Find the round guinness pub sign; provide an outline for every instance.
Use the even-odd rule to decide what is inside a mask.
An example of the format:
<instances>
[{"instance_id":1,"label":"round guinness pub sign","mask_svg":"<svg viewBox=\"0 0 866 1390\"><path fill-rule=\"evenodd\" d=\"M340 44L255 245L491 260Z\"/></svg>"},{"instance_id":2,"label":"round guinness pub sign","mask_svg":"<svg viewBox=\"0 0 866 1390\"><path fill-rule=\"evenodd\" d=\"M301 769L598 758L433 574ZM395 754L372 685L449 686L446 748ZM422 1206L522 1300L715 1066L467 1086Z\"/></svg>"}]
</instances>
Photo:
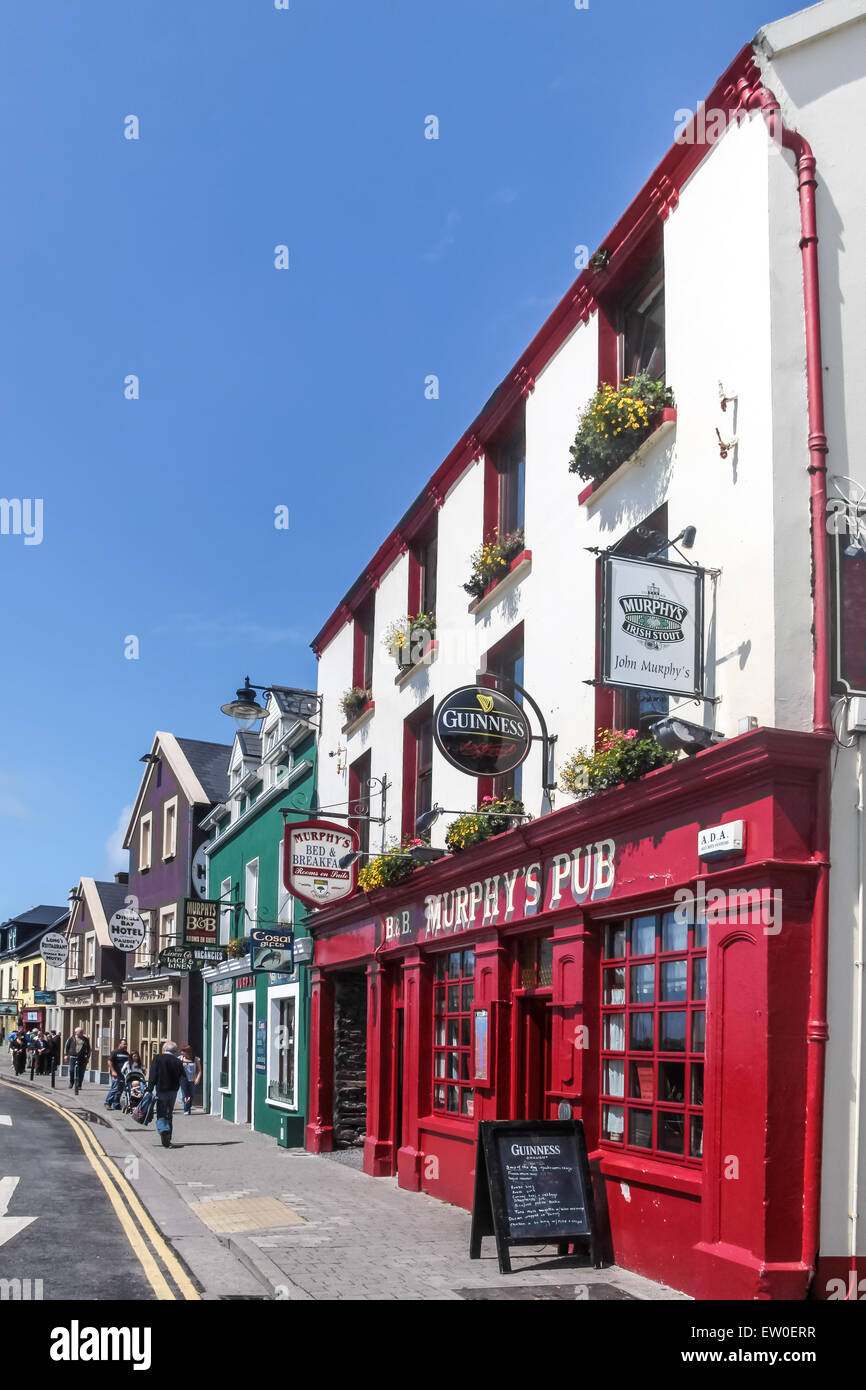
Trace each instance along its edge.
<instances>
[{"instance_id":1,"label":"round guinness pub sign","mask_svg":"<svg viewBox=\"0 0 866 1390\"><path fill-rule=\"evenodd\" d=\"M433 720L434 739L441 753L451 765L472 776L487 777L508 773L520 765L530 752L532 734L528 720L521 706L500 691L480 686L466 686L451 692L436 709Z\"/></svg>"}]
</instances>

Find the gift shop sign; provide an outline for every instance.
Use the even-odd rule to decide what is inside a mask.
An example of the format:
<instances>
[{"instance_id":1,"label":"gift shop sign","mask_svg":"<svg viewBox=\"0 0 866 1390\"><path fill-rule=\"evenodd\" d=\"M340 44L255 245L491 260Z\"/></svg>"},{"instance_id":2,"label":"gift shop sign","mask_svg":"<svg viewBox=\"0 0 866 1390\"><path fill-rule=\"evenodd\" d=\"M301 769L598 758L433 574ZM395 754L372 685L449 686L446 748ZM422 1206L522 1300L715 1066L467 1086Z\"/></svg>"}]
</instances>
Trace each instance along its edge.
<instances>
[{"instance_id":1,"label":"gift shop sign","mask_svg":"<svg viewBox=\"0 0 866 1390\"><path fill-rule=\"evenodd\" d=\"M617 848L614 839L604 839L505 872L469 882L440 894L428 895L422 904L414 904L382 918L382 943L384 947L431 941L480 927L501 926L548 911L572 909L585 903L603 901L613 893L617 871Z\"/></svg>"},{"instance_id":2,"label":"gift shop sign","mask_svg":"<svg viewBox=\"0 0 866 1390\"><path fill-rule=\"evenodd\" d=\"M288 892L310 907L325 907L353 894L357 883L357 861L342 868L340 861L358 850L358 836L353 829L324 821L286 823L284 834L284 885Z\"/></svg>"},{"instance_id":3,"label":"gift shop sign","mask_svg":"<svg viewBox=\"0 0 866 1390\"><path fill-rule=\"evenodd\" d=\"M674 694L699 696L703 694L703 570L691 566L652 562L632 557L608 555L604 558L604 607L603 684L648 689Z\"/></svg>"}]
</instances>

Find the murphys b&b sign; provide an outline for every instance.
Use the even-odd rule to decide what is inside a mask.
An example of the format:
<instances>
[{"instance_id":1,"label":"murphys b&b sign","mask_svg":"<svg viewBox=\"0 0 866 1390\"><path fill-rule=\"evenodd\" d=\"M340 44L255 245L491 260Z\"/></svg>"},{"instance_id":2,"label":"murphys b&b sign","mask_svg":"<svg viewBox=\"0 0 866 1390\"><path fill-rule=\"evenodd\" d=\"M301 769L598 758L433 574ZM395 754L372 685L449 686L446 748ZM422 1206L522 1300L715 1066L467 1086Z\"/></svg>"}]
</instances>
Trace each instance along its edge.
<instances>
[{"instance_id":1,"label":"murphys b&b sign","mask_svg":"<svg viewBox=\"0 0 866 1390\"><path fill-rule=\"evenodd\" d=\"M353 829L321 820L286 824L284 835L284 886L290 893L308 906L322 908L354 893L357 882L357 861L345 867L339 862L358 850L358 836Z\"/></svg>"},{"instance_id":2,"label":"murphys b&b sign","mask_svg":"<svg viewBox=\"0 0 866 1390\"><path fill-rule=\"evenodd\" d=\"M632 687L683 695L703 695L703 570L693 566L654 562L634 557L609 554L604 558L604 641L603 684Z\"/></svg>"}]
</instances>

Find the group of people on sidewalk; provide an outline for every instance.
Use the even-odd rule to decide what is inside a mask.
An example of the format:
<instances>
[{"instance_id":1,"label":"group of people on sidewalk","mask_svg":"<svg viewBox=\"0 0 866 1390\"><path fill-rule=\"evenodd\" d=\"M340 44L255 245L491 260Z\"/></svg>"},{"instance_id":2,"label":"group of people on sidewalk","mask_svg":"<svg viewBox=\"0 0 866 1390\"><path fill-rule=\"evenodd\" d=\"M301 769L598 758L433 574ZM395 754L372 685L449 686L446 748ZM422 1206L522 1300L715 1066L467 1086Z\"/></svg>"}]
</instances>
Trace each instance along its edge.
<instances>
[{"instance_id":1,"label":"group of people on sidewalk","mask_svg":"<svg viewBox=\"0 0 866 1390\"><path fill-rule=\"evenodd\" d=\"M110 1110L121 1110L124 1091L131 1103L125 1108L131 1109L142 1101L147 1090L154 1095L156 1103L156 1125L164 1148L171 1145L173 1111L178 1092L182 1098L184 1114L191 1114L194 1096L202 1074L201 1060L188 1043L179 1048L175 1042L166 1040L161 1052L153 1056L146 1082L140 1053L128 1050L127 1038L122 1037L109 1059L109 1086L103 1107ZM53 1075L60 1063L61 1033L21 1027L11 1031L8 1041L15 1075L23 1075L30 1056L36 1075ZM68 1066L69 1086L79 1093L91 1053L91 1042L80 1025L70 1036L63 1051Z\"/></svg>"},{"instance_id":2,"label":"group of people on sidewalk","mask_svg":"<svg viewBox=\"0 0 866 1390\"><path fill-rule=\"evenodd\" d=\"M7 1040L14 1074L21 1075L26 1069L29 1057L36 1075L48 1075L60 1065L61 1037L60 1032L46 1031L41 1028L33 1028L19 1027L11 1031Z\"/></svg>"}]
</instances>

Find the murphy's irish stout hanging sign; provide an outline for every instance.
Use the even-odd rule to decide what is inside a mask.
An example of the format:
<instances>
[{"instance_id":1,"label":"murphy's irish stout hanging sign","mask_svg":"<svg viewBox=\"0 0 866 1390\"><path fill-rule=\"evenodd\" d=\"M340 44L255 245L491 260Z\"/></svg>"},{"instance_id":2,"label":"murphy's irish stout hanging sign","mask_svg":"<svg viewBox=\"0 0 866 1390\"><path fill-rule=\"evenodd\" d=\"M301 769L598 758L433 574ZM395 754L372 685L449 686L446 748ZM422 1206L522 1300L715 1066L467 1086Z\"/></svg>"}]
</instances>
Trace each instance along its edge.
<instances>
[{"instance_id":1,"label":"murphy's irish stout hanging sign","mask_svg":"<svg viewBox=\"0 0 866 1390\"><path fill-rule=\"evenodd\" d=\"M505 774L513 770L524 761L530 751L532 734L526 714L521 706L498 690L472 685L453 691L442 701L434 713L433 730L436 745L449 763L463 772L480 778Z\"/></svg>"},{"instance_id":2,"label":"murphy's irish stout hanging sign","mask_svg":"<svg viewBox=\"0 0 866 1390\"><path fill-rule=\"evenodd\" d=\"M703 695L703 587L704 571L689 565L678 565L610 554L604 558L604 684L649 689L673 694L697 696Z\"/></svg>"}]
</instances>

